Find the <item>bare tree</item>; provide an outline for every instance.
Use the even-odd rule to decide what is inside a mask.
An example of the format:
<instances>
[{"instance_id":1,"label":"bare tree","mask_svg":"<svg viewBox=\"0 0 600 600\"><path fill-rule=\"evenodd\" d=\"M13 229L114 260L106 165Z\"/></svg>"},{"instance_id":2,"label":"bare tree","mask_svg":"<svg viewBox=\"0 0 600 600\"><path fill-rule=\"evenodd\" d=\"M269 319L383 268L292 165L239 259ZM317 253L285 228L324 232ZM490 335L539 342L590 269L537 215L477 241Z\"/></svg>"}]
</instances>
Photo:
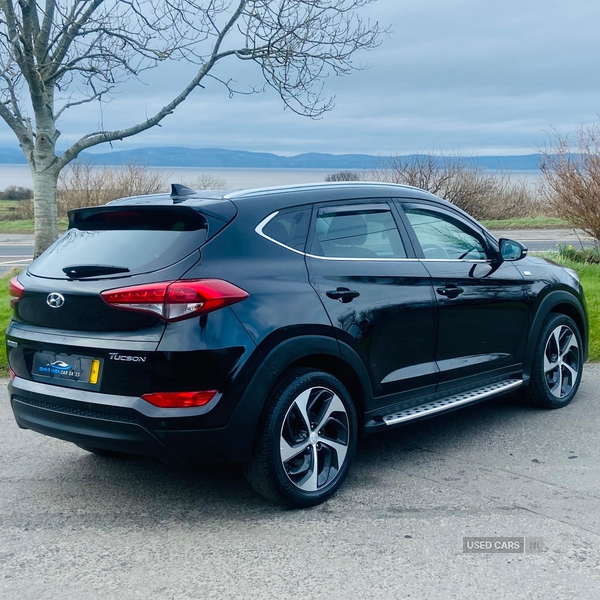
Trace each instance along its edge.
<instances>
[{"instance_id":1,"label":"bare tree","mask_svg":"<svg viewBox=\"0 0 600 600\"><path fill-rule=\"evenodd\" d=\"M485 171L473 161L457 154L441 154L404 155L396 155L382 161L379 167L371 172L370 178L376 181L409 185L426 190L445 199L479 219L499 219L528 216L544 211L541 203L536 202L536 196L526 182L512 179L508 173Z\"/></svg>"},{"instance_id":2,"label":"bare tree","mask_svg":"<svg viewBox=\"0 0 600 600\"><path fill-rule=\"evenodd\" d=\"M15 134L31 168L34 188L35 220L35 254L39 255L57 236L56 209L57 182L60 171L83 151L98 144L124 139L156 126L209 77L217 63L229 58L255 62L262 72L262 83L251 91L270 86L276 90L287 107L302 115L317 117L333 107L333 100L323 94L323 81L329 74L344 75L357 68L351 60L356 51L376 47L381 31L378 24L363 20L356 11L376 0L44 0L0 0L0 115ZM145 71L169 60L191 63L194 72L186 86L174 93L172 100L153 115L125 129L109 131L102 129L85 134L60 155L55 151L60 132L56 126L74 106L97 101L106 102L123 81L141 76ZM235 93L231 81L220 79L230 94Z\"/></svg>"},{"instance_id":3,"label":"bare tree","mask_svg":"<svg viewBox=\"0 0 600 600\"><path fill-rule=\"evenodd\" d=\"M224 190L228 189L228 184L226 180L218 176L204 173L194 179L190 180L183 180L183 184L192 189L199 190Z\"/></svg>"},{"instance_id":4,"label":"bare tree","mask_svg":"<svg viewBox=\"0 0 600 600\"><path fill-rule=\"evenodd\" d=\"M348 171L340 171L332 174L327 175L325 178L325 182L342 182L361 181L361 174L356 172Z\"/></svg>"},{"instance_id":5,"label":"bare tree","mask_svg":"<svg viewBox=\"0 0 600 600\"><path fill-rule=\"evenodd\" d=\"M546 184L544 195L556 215L569 221L573 226L582 230L596 240L596 244L600 245L600 124L596 123L581 127L574 137L555 135L547 147L541 150L542 156L541 168Z\"/></svg>"},{"instance_id":6,"label":"bare tree","mask_svg":"<svg viewBox=\"0 0 600 600\"><path fill-rule=\"evenodd\" d=\"M166 192L169 188L168 181L162 173L144 166L129 164L122 166L104 166L100 169L86 163L75 161L66 167L59 176L57 207L59 217L66 217L69 210L82 207L103 205L110 201L124 197Z\"/></svg>"}]
</instances>

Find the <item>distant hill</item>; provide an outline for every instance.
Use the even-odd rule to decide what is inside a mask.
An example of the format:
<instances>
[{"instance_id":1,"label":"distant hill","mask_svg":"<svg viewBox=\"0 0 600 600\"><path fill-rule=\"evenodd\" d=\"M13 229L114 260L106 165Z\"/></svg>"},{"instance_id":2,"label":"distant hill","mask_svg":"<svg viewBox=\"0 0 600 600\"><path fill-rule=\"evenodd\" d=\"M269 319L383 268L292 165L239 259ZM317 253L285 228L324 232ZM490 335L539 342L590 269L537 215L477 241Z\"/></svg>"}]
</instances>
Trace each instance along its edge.
<instances>
[{"instance_id":1,"label":"distant hill","mask_svg":"<svg viewBox=\"0 0 600 600\"><path fill-rule=\"evenodd\" d=\"M27 162L23 153L20 149L16 148L12 148L0 147L0 164L26 164Z\"/></svg>"},{"instance_id":2,"label":"distant hill","mask_svg":"<svg viewBox=\"0 0 600 600\"><path fill-rule=\"evenodd\" d=\"M212 148L198 149L178 147L150 147L129 150L115 151L103 153L81 153L80 160L87 163L97 165L120 165L132 163L155 167L238 168L292 169L333 169L338 170L371 169L380 164L385 157L362 154L347 154L337 155L325 153L307 153L289 157L268 153L231 150ZM540 156L536 154L516 156L495 156L467 157L463 159L466 163L480 166L486 169L503 170L538 170ZM25 157L19 148L0 148L0 164L26 164ZM419 155L410 155L413 159Z\"/></svg>"}]
</instances>

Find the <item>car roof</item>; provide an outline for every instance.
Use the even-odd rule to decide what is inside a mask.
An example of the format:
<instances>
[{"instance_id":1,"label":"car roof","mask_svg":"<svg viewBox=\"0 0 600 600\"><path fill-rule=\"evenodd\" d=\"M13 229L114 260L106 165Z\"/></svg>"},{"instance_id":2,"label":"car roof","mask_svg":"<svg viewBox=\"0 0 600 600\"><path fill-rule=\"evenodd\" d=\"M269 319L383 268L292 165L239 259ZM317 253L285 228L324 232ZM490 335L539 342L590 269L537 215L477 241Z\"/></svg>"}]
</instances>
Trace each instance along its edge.
<instances>
[{"instance_id":1,"label":"car roof","mask_svg":"<svg viewBox=\"0 0 600 600\"><path fill-rule=\"evenodd\" d=\"M425 191L413 186L378 182L323 182L259 188L235 191L227 193L224 197L236 202L249 199L268 196L270 197L277 196L281 198L292 197L296 200L302 198L308 203L315 202L309 197L317 195L324 201L337 198L340 194L350 198L355 197L362 198L366 194L370 197L409 196L413 197L422 195L433 198L434 196Z\"/></svg>"},{"instance_id":2,"label":"car roof","mask_svg":"<svg viewBox=\"0 0 600 600\"><path fill-rule=\"evenodd\" d=\"M432 202L449 208L481 227L473 217L455 205L425 190L410 185L361 181L359 182L324 182L235 190L201 190L195 191L178 184L172 184L172 194L165 193L122 198L108 203L109 205L166 206L178 205L192 207L222 219L229 220L238 212L244 213L253 212L260 213L271 212L304 205L326 202L339 201L397 198Z\"/></svg>"},{"instance_id":3,"label":"car roof","mask_svg":"<svg viewBox=\"0 0 600 600\"><path fill-rule=\"evenodd\" d=\"M313 183L226 191L218 190L199 190L180 196L169 195L165 193L124 198L112 201L110 205L121 204L135 205L148 204L178 204L190 206L205 205L212 202L231 201L237 205L254 204L264 199L272 206L276 204L279 209L298 205L347 199L402 197L446 202L426 191L412 186L374 182L335 182L333 183Z\"/></svg>"}]
</instances>

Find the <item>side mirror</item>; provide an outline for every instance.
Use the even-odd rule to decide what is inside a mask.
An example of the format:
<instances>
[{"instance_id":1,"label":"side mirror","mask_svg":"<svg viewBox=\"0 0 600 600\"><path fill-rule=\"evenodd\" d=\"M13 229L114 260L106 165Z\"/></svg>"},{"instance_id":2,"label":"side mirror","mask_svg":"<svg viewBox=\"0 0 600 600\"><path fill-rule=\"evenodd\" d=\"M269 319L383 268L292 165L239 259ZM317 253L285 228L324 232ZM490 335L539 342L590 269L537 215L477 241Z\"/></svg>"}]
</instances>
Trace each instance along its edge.
<instances>
[{"instance_id":1,"label":"side mirror","mask_svg":"<svg viewBox=\"0 0 600 600\"><path fill-rule=\"evenodd\" d=\"M509 239L502 238L499 240L500 246L500 255L501 261L517 261L527 256L528 249L520 242Z\"/></svg>"}]
</instances>

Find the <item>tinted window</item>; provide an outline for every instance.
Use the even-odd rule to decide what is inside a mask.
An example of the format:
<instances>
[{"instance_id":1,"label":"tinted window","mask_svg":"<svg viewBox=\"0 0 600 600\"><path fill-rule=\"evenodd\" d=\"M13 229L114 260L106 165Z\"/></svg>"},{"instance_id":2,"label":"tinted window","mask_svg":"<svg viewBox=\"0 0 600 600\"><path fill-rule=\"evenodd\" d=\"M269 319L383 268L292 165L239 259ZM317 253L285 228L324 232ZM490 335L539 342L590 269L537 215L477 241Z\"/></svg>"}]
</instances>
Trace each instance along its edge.
<instances>
[{"instance_id":1,"label":"tinted window","mask_svg":"<svg viewBox=\"0 0 600 600\"><path fill-rule=\"evenodd\" d=\"M85 209L70 213L70 228L63 236L29 267L30 273L51 278L66 278L62 269L70 266L107 265L127 268L130 274L138 274L165 268L184 258L203 244L207 237L206 221L201 214L193 210L173 207L150 208L125 207L104 209Z\"/></svg>"},{"instance_id":2,"label":"tinted window","mask_svg":"<svg viewBox=\"0 0 600 600\"><path fill-rule=\"evenodd\" d=\"M406 258L406 253L393 217L387 205L376 205L372 207L361 206L355 208L351 206L326 208L320 209L316 223L316 234L314 238L312 253L320 256L350 258Z\"/></svg>"},{"instance_id":3,"label":"tinted window","mask_svg":"<svg viewBox=\"0 0 600 600\"><path fill-rule=\"evenodd\" d=\"M424 209L407 208L405 211L423 251L425 259L450 259L485 260L487 256L482 241L471 232L468 227L455 220L451 216Z\"/></svg>"},{"instance_id":4,"label":"tinted window","mask_svg":"<svg viewBox=\"0 0 600 600\"><path fill-rule=\"evenodd\" d=\"M304 208L304 209L281 212L274 217L263 229L263 233L267 236L289 247L304 252L310 220L311 208Z\"/></svg>"}]
</instances>

